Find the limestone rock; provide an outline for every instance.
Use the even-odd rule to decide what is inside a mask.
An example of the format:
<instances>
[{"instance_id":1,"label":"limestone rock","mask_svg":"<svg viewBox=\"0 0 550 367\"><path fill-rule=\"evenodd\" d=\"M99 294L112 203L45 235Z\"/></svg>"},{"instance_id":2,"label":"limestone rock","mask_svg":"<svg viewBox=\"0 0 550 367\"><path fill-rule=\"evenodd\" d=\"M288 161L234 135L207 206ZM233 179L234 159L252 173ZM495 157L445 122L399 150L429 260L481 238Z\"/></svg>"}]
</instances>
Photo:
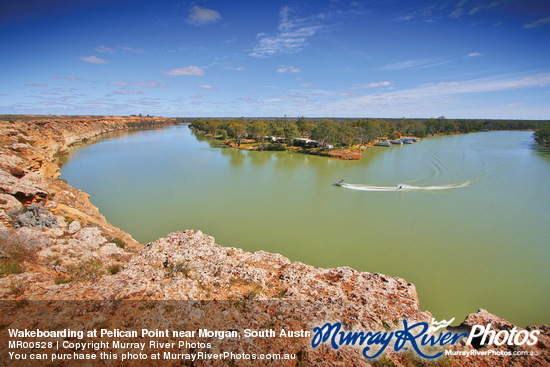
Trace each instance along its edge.
<instances>
[{"instance_id":1,"label":"limestone rock","mask_svg":"<svg viewBox=\"0 0 550 367\"><path fill-rule=\"evenodd\" d=\"M69 234L74 234L80 230L81 229L81 225L79 221L75 220L69 224L68 231Z\"/></svg>"},{"instance_id":2,"label":"limestone rock","mask_svg":"<svg viewBox=\"0 0 550 367\"><path fill-rule=\"evenodd\" d=\"M107 242L106 238L102 236L102 233L100 229L96 227L84 227L77 233L76 238L77 246L79 245L91 251L98 250L100 246ZM74 239L68 242L75 241Z\"/></svg>"},{"instance_id":3,"label":"limestone rock","mask_svg":"<svg viewBox=\"0 0 550 367\"><path fill-rule=\"evenodd\" d=\"M40 230L27 227L20 227L16 232L11 235L12 240L18 242L22 246L29 249L38 250L51 244L53 240L42 235L42 233Z\"/></svg>"},{"instance_id":4,"label":"limestone rock","mask_svg":"<svg viewBox=\"0 0 550 367\"><path fill-rule=\"evenodd\" d=\"M106 243L105 245L100 248L98 252L101 256L119 259L124 255L124 251L113 243Z\"/></svg>"},{"instance_id":5,"label":"limestone rock","mask_svg":"<svg viewBox=\"0 0 550 367\"><path fill-rule=\"evenodd\" d=\"M48 192L40 176L35 173L29 173L20 179L0 168L0 188L6 193L14 195L22 195L28 198L32 198L39 196L44 198L47 196Z\"/></svg>"},{"instance_id":6,"label":"limestone rock","mask_svg":"<svg viewBox=\"0 0 550 367\"><path fill-rule=\"evenodd\" d=\"M20 202L15 198L11 195L5 194L0 194L0 209L7 211L16 210L20 209L22 206L21 202Z\"/></svg>"}]
</instances>

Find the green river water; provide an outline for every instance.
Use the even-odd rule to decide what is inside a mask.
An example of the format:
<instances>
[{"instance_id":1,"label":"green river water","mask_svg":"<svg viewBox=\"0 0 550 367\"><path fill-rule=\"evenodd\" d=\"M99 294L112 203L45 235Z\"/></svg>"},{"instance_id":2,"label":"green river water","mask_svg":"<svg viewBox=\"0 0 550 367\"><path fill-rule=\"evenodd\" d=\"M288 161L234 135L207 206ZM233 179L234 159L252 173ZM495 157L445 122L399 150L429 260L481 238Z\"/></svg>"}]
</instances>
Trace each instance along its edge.
<instances>
[{"instance_id":1,"label":"green river water","mask_svg":"<svg viewBox=\"0 0 550 367\"><path fill-rule=\"evenodd\" d=\"M358 270L399 276L416 285L422 308L431 311L437 319L463 318L481 307L522 326L550 322L550 152L534 145L531 132L489 132L427 138L413 145L368 148L360 161L346 161L286 152L250 152L221 147L193 134L185 124L162 129L137 131L103 137L92 144L72 149L62 169L62 177L72 185L90 194L90 200L110 222L131 234L138 241L146 243L177 230L198 229L215 237L218 244L242 248L249 251L263 250L282 254L290 259L321 267L349 266ZM350 184L343 188L331 185L342 179Z\"/></svg>"}]
</instances>

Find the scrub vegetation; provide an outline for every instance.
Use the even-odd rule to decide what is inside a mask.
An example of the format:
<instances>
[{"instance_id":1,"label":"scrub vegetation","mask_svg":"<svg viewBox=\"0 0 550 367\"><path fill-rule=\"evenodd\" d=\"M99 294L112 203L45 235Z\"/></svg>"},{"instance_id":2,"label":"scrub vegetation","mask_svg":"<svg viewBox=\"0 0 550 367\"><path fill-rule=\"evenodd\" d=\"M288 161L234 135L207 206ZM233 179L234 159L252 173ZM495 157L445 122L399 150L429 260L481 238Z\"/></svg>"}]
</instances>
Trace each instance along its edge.
<instances>
[{"instance_id":1,"label":"scrub vegetation","mask_svg":"<svg viewBox=\"0 0 550 367\"><path fill-rule=\"evenodd\" d=\"M248 119L244 118L234 119L193 119L190 125L192 129L209 137L225 141L229 145L240 148L264 150L286 150L298 146L315 153L315 149L340 148L351 149L360 147L381 139L397 139L403 136L425 137L429 135L465 133L489 130L522 130L537 129L548 132L550 128L550 121L520 120L448 119L442 116L437 118L423 119L310 119L302 117L295 119ZM548 133L545 141L548 142Z\"/></svg>"},{"instance_id":2,"label":"scrub vegetation","mask_svg":"<svg viewBox=\"0 0 550 367\"><path fill-rule=\"evenodd\" d=\"M536 130L534 134L534 138L537 143L546 147L550 146L550 125L546 125Z\"/></svg>"}]
</instances>

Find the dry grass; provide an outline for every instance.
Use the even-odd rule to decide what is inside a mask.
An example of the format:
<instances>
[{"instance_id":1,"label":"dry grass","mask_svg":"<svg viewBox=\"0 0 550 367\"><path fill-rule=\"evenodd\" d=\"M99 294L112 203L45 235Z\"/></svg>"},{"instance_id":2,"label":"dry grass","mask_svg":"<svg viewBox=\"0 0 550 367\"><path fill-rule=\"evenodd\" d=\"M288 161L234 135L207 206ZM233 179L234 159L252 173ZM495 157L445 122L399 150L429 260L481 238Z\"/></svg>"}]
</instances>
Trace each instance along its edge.
<instances>
[{"instance_id":1,"label":"dry grass","mask_svg":"<svg viewBox=\"0 0 550 367\"><path fill-rule=\"evenodd\" d=\"M6 231L0 231L0 278L10 274L19 274L25 272L24 262L34 262L36 259L36 253L39 248L35 242L29 238L24 238L15 234L11 234Z\"/></svg>"}]
</instances>

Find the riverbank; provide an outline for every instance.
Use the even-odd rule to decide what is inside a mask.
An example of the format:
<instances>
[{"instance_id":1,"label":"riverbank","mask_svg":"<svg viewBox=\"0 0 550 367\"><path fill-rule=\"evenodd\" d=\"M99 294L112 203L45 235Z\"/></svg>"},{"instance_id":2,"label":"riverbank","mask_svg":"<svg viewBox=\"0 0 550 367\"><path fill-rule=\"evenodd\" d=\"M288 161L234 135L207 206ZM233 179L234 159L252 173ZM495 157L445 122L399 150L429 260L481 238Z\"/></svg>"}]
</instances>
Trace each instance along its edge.
<instances>
[{"instance_id":1,"label":"riverbank","mask_svg":"<svg viewBox=\"0 0 550 367\"><path fill-rule=\"evenodd\" d=\"M232 148L253 151L283 151L321 156L344 160L360 160L363 152L367 147L356 147L352 149L337 148L335 149L325 149L321 147L305 148L294 146L288 146L285 144L270 144L266 145L255 142L251 140L245 140L238 146L232 141L226 140L221 142ZM214 139L213 137L205 135L208 139ZM372 143L369 147L373 147Z\"/></svg>"},{"instance_id":2,"label":"riverbank","mask_svg":"<svg viewBox=\"0 0 550 367\"><path fill-rule=\"evenodd\" d=\"M171 234L150 244L138 253L142 247L127 234L109 224L96 208L91 205L86 194L57 179L59 168L54 162L54 156L64 151L68 146L107 132L131 128L140 121L133 118L81 118L77 120L38 117L25 120L4 121L0 123L1 140L0 157L1 217L4 242L8 241L14 245L3 249L7 256L3 260L14 272L0 279L1 299L58 300L236 300L240 302L256 300L306 301L311 307L302 311L294 326L309 327L324 320L343 320L363 330L380 330L397 325L403 318L429 322L432 314L420 310L415 286L402 279L379 274L361 273L349 268L321 269L288 260L280 255L260 251L252 253L216 245L214 239L199 232L189 231ZM288 340L279 346L301 354L304 362L315 364L319 362L355 364L365 361L357 351L345 352L337 355L332 349L309 349L306 344ZM520 360L479 356L474 358L450 358L449 365L499 365ZM513 325L482 311L468 317L470 324L491 322L502 330L510 330ZM541 332L538 347L525 350L540 350L540 358L532 361L544 366L548 345L548 326L533 327ZM32 211L31 226L17 227L23 213L14 215L15 211L28 208L32 202L44 209ZM25 245L27 250L23 259L8 253L11 248ZM408 365L398 353L389 355L388 360L397 365ZM279 311L265 306L265 312L275 317ZM165 124L164 119L152 119L151 123ZM54 222L46 219L54 217L56 226L46 225ZM472 349L461 345L462 350ZM247 322L254 323L252 316ZM118 325L113 321L110 327Z\"/></svg>"}]
</instances>

